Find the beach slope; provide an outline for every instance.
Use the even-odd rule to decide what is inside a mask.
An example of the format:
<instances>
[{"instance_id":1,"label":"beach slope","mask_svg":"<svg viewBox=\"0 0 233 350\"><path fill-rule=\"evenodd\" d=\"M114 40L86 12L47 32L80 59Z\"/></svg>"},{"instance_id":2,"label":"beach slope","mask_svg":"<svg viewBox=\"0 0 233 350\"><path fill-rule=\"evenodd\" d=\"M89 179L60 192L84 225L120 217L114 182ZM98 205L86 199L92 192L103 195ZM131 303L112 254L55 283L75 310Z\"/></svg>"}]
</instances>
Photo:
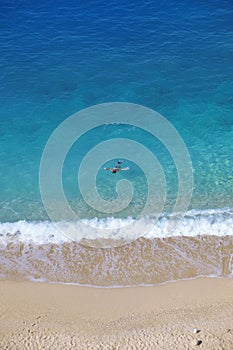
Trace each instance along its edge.
<instances>
[{"instance_id":1,"label":"beach slope","mask_svg":"<svg viewBox=\"0 0 233 350\"><path fill-rule=\"evenodd\" d=\"M0 281L0 349L23 349L47 349L51 350L68 349L173 349L206 349L215 350L220 349L233 350L233 279L200 278L195 280L181 281L153 287L112 288L106 289L53 284L11 281Z\"/></svg>"}]
</instances>

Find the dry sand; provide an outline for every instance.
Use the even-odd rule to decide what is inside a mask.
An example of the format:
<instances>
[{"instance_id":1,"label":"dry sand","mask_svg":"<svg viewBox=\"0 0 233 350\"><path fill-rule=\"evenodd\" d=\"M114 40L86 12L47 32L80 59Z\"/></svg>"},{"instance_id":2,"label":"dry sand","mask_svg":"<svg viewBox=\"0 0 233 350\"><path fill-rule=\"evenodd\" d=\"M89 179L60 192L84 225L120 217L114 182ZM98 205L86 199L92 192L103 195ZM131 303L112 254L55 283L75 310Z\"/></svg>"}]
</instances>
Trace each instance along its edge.
<instances>
[{"instance_id":1,"label":"dry sand","mask_svg":"<svg viewBox=\"0 0 233 350\"><path fill-rule=\"evenodd\" d=\"M233 350L233 279L226 280L201 278L196 280L182 281L154 287L138 287L115 289L103 289L42 283L4 281L0 281L0 349L47 349L51 350L68 349L141 349L204 349L217 350L224 349Z\"/></svg>"}]
</instances>

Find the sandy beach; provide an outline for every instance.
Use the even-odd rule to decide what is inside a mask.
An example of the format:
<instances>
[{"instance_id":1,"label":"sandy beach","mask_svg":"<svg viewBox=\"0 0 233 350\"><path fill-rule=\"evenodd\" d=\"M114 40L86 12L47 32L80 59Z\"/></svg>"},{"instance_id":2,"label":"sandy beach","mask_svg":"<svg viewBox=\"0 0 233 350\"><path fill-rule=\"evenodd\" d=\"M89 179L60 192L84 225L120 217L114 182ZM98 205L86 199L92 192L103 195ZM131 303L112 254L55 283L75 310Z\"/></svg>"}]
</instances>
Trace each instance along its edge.
<instances>
[{"instance_id":1,"label":"sandy beach","mask_svg":"<svg viewBox=\"0 0 233 350\"><path fill-rule=\"evenodd\" d=\"M11 281L0 281L0 349L51 349L157 349L218 349L233 350L233 279L200 278L193 280L181 281L153 287L109 288L109 289L27 282Z\"/></svg>"}]
</instances>

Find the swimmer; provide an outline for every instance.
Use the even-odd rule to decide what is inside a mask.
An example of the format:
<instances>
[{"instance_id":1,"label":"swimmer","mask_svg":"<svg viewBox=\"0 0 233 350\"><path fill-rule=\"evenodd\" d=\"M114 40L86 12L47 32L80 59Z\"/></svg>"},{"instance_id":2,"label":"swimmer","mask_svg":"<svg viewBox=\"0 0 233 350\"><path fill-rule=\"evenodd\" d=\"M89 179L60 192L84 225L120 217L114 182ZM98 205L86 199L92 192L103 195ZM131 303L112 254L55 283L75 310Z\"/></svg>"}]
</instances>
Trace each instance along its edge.
<instances>
[{"instance_id":1,"label":"swimmer","mask_svg":"<svg viewBox=\"0 0 233 350\"><path fill-rule=\"evenodd\" d=\"M103 169L105 170L109 170L113 173L116 173L123 170L124 171L129 170L129 167L123 168L121 168L122 161L118 161L114 168L108 167Z\"/></svg>"}]
</instances>

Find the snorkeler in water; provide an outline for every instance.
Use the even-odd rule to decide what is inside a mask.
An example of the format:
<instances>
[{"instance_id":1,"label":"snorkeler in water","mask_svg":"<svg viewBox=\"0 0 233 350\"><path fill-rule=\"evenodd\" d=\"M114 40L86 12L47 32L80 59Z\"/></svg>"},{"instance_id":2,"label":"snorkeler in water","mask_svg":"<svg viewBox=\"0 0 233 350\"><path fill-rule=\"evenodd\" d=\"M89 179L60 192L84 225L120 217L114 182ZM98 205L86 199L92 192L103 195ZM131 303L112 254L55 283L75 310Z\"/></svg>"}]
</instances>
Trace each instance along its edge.
<instances>
[{"instance_id":1,"label":"snorkeler in water","mask_svg":"<svg viewBox=\"0 0 233 350\"><path fill-rule=\"evenodd\" d=\"M129 170L129 167L123 168L121 167L122 161L118 161L114 168L108 167L103 169L105 170L109 170L113 173L116 173L123 170L124 171Z\"/></svg>"}]
</instances>

